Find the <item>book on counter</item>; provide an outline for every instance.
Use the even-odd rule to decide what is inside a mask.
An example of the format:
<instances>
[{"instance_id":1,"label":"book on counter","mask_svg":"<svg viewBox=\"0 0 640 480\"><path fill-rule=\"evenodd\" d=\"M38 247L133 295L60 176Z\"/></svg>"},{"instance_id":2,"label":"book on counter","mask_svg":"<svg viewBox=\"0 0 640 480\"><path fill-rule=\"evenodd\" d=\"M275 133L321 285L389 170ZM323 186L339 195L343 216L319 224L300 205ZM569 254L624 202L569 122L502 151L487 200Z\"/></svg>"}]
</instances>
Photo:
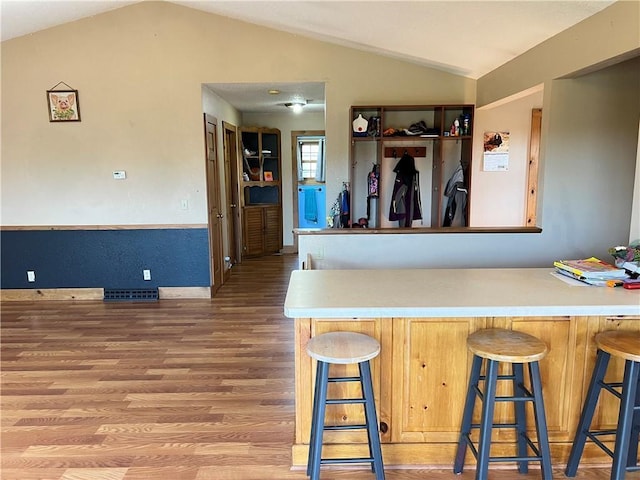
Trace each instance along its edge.
<instances>
[{"instance_id":1,"label":"book on counter","mask_svg":"<svg viewBox=\"0 0 640 480\"><path fill-rule=\"evenodd\" d=\"M629 277L624 268L619 268L594 257L585 259L571 260L564 260L554 261L554 265L558 271L562 273L567 272L576 278L580 279L607 280L624 279Z\"/></svg>"},{"instance_id":2,"label":"book on counter","mask_svg":"<svg viewBox=\"0 0 640 480\"><path fill-rule=\"evenodd\" d=\"M561 275L570 278L574 279L583 283L595 286L607 286L611 287L622 286L624 285L625 279L621 278L605 279L597 278L587 278L573 273L567 270L564 270L556 267L556 272Z\"/></svg>"}]
</instances>

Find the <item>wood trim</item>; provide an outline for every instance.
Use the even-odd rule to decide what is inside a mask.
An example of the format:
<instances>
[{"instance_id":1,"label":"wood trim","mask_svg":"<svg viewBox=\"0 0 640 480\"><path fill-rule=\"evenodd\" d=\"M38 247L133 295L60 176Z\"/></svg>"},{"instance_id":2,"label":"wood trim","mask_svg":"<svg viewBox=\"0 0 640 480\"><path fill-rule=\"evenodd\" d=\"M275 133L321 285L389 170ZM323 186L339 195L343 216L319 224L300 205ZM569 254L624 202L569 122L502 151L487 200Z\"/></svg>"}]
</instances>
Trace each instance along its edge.
<instances>
[{"instance_id":1,"label":"wood trim","mask_svg":"<svg viewBox=\"0 0 640 480\"><path fill-rule=\"evenodd\" d=\"M540 146L542 115L542 109L532 109L531 128L529 152L529 157L527 185L526 226L532 226L536 225L537 219L537 203L538 181Z\"/></svg>"},{"instance_id":2,"label":"wood trim","mask_svg":"<svg viewBox=\"0 0 640 480\"><path fill-rule=\"evenodd\" d=\"M168 299L195 299L202 298L211 299L211 287L159 287L159 296L161 300Z\"/></svg>"},{"instance_id":3,"label":"wood trim","mask_svg":"<svg viewBox=\"0 0 640 480\"><path fill-rule=\"evenodd\" d=\"M0 300L4 302L9 301L28 301L43 300L47 301L60 300L103 300L104 296L104 288L62 288L60 289L4 289L0 290ZM160 299L190 299L211 298L211 292L210 287L159 287L159 293Z\"/></svg>"},{"instance_id":4,"label":"wood trim","mask_svg":"<svg viewBox=\"0 0 640 480\"><path fill-rule=\"evenodd\" d=\"M293 245L284 245L281 249L280 253L285 254L296 254L298 253L298 249ZM298 240L297 239L297 236L296 238L294 234L294 239Z\"/></svg>"},{"instance_id":5,"label":"wood trim","mask_svg":"<svg viewBox=\"0 0 640 480\"><path fill-rule=\"evenodd\" d=\"M207 228L207 223L201 224L151 224L129 225L45 225L5 226L0 226L0 231L33 231L52 230L50 231L75 230L81 231L88 230L125 230L156 229L198 229Z\"/></svg>"},{"instance_id":6,"label":"wood trim","mask_svg":"<svg viewBox=\"0 0 640 480\"><path fill-rule=\"evenodd\" d=\"M531 227L446 227L420 228L416 227L412 228L383 228L373 229L369 228L363 229L351 229L347 228L337 229L320 229L316 230L298 229L294 229L294 235L340 235L403 234L494 234L517 233L529 234L542 232L542 228L535 226Z\"/></svg>"},{"instance_id":7,"label":"wood trim","mask_svg":"<svg viewBox=\"0 0 640 480\"><path fill-rule=\"evenodd\" d=\"M47 301L56 300L102 300L104 297L104 288L61 288L59 289L4 289L0 290L0 297L3 302L8 301L26 301L43 300Z\"/></svg>"},{"instance_id":8,"label":"wood trim","mask_svg":"<svg viewBox=\"0 0 640 480\"><path fill-rule=\"evenodd\" d=\"M421 158L426 156L426 147L404 146L399 146L395 147L384 147L384 158L399 158L405 153L415 157ZM423 140L429 140L429 138L420 138ZM398 153L402 150L402 154Z\"/></svg>"}]
</instances>

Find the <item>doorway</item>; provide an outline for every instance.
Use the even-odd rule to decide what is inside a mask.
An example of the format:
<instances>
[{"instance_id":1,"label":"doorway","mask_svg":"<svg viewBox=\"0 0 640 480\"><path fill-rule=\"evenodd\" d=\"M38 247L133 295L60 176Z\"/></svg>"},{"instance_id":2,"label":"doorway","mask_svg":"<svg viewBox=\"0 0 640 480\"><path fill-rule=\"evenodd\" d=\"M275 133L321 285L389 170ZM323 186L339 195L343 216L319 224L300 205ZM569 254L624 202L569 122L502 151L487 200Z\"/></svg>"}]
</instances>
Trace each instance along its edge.
<instances>
[{"instance_id":1,"label":"doorway","mask_svg":"<svg viewBox=\"0 0 640 480\"><path fill-rule=\"evenodd\" d=\"M326 228L325 212L326 202L324 146L325 134L324 130L291 131L291 145L293 200L293 228ZM294 250L298 251L298 242L297 235L294 235Z\"/></svg>"},{"instance_id":2,"label":"doorway","mask_svg":"<svg viewBox=\"0 0 640 480\"><path fill-rule=\"evenodd\" d=\"M241 237L239 202L239 188L237 158L237 127L231 123L223 121L223 142L226 204L228 257L225 273L225 279L229 277L232 266L239 262L240 243Z\"/></svg>"},{"instance_id":3,"label":"doorway","mask_svg":"<svg viewBox=\"0 0 640 480\"><path fill-rule=\"evenodd\" d=\"M217 140L217 119L211 115L204 113L206 156L207 201L208 205L208 227L210 262L211 292L211 297L215 294L222 284L224 280L223 262L222 227L222 221L223 215L220 211L221 200L220 199L220 187L218 175Z\"/></svg>"}]
</instances>

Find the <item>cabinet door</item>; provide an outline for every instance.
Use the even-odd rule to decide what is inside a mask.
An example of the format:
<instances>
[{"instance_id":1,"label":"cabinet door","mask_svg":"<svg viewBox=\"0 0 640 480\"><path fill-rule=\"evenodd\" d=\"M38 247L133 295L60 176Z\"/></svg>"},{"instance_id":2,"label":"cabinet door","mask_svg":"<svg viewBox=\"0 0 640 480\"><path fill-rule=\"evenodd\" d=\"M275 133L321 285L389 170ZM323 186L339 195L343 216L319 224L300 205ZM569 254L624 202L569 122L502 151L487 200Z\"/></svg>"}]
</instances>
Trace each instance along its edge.
<instances>
[{"instance_id":1,"label":"cabinet door","mask_svg":"<svg viewBox=\"0 0 640 480\"><path fill-rule=\"evenodd\" d=\"M586 399L587 391L595 363L597 352L597 346L595 342L596 334L604 331L619 330L636 332L640 338L640 317L626 317L613 316L609 317L593 317L583 318L582 321L587 320L588 325L585 363L584 368L582 399ZM592 429L615 429L617 424L620 402L617 398L603 390L600 395L599 401L595 411L592 423ZM623 359L611 356L605 377L605 382L622 382L625 363Z\"/></svg>"},{"instance_id":2,"label":"cabinet door","mask_svg":"<svg viewBox=\"0 0 640 480\"><path fill-rule=\"evenodd\" d=\"M264 220L263 209L259 207L255 208L245 208L243 211L243 216L244 230L243 234L244 252L245 256L258 256L263 254L264 250Z\"/></svg>"},{"instance_id":3,"label":"cabinet door","mask_svg":"<svg viewBox=\"0 0 640 480\"><path fill-rule=\"evenodd\" d=\"M282 247L282 231L281 210L279 206L270 206L264 208L263 222L264 224L264 249L265 253L278 253Z\"/></svg>"},{"instance_id":4,"label":"cabinet door","mask_svg":"<svg viewBox=\"0 0 640 480\"><path fill-rule=\"evenodd\" d=\"M406 318L394 319L393 332L393 387L391 437L393 442L456 442L458 439L472 357L467 348L466 340L468 335L486 326L486 318ZM425 459L424 463L429 463L429 459Z\"/></svg>"},{"instance_id":5,"label":"cabinet door","mask_svg":"<svg viewBox=\"0 0 640 480\"><path fill-rule=\"evenodd\" d=\"M390 386L391 372L391 331L392 319L381 319L362 318L358 319L311 319L310 329L299 333L298 364L300 369L299 376L296 380L300 389L297 396L296 419L297 443L308 443L309 439L314 381L317 363L307 355L305 349L308 338L327 332L346 331L366 334L378 340L381 345L381 351L379 356L371 360L372 377L378 420L380 424L385 424L381 428L381 441L389 442L389 434L386 427L390 422L389 413L391 394ZM326 425L348 425L365 423L362 404L327 405ZM366 433L361 430L336 432L325 431L324 444L344 444L356 443L361 451L367 444ZM329 384L328 398L357 398L362 395L358 383L349 382ZM329 376L358 376L357 363L348 365L330 365ZM336 456L347 456L351 450L340 451L336 449ZM300 323L298 318L295 322Z\"/></svg>"},{"instance_id":6,"label":"cabinet door","mask_svg":"<svg viewBox=\"0 0 640 480\"><path fill-rule=\"evenodd\" d=\"M571 442L575 429L575 413L580 411L582 399L581 395L582 369L580 365L584 360L584 351L577 342L577 338L584 338L585 322L577 320L573 317L522 317L494 318L492 326L498 328L505 328L530 334L546 343L548 348L548 353L539 363L543 389L543 395L549 438L551 442L562 441ZM513 406L501 401L501 404L496 405L495 416L496 421L507 423L513 421ZM535 422L531 406L526 404L527 420L527 428L531 433L535 432ZM513 429L501 429L495 436L500 440L514 440L515 436ZM512 394L510 382L503 382L498 391L499 395ZM525 364L525 384L531 389L528 379L527 367Z\"/></svg>"}]
</instances>

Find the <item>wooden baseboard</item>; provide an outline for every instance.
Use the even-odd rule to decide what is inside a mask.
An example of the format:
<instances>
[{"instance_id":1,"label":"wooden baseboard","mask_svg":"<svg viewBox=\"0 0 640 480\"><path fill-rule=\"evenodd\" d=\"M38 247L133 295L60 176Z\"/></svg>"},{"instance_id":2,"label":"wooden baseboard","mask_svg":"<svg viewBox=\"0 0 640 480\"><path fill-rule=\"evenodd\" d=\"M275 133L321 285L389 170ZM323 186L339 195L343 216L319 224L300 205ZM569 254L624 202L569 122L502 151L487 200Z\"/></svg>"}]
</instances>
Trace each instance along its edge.
<instances>
[{"instance_id":1,"label":"wooden baseboard","mask_svg":"<svg viewBox=\"0 0 640 480\"><path fill-rule=\"evenodd\" d=\"M3 301L23 301L46 300L102 300L104 297L104 289L100 288L62 288L60 289L4 289L0 290L0 299Z\"/></svg>"},{"instance_id":2,"label":"wooden baseboard","mask_svg":"<svg viewBox=\"0 0 640 480\"><path fill-rule=\"evenodd\" d=\"M298 253L298 249L293 245L286 245L281 249L281 253L284 254L296 254Z\"/></svg>"},{"instance_id":3,"label":"wooden baseboard","mask_svg":"<svg viewBox=\"0 0 640 480\"><path fill-rule=\"evenodd\" d=\"M79 288L67 289L64 288L60 289L4 289L0 290L0 301L29 301L44 300L48 301L61 300L71 301L86 300L103 300L104 296L104 289L100 288ZM211 292L210 287L159 287L159 295L160 299L188 299L211 298Z\"/></svg>"},{"instance_id":4,"label":"wooden baseboard","mask_svg":"<svg viewBox=\"0 0 640 480\"><path fill-rule=\"evenodd\" d=\"M385 467L412 468L451 468L455 457L457 443L408 443L404 444L382 443L382 449ZM341 458L368 456L368 445L364 444L324 444L323 449L323 458ZM587 442L579 464L592 467L611 466L611 460L601 449L591 442ZM555 467L565 466L571 447L571 442L554 442L550 444L552 462ZM292 466L299 467L306 465L308 456L308 445L295 443L292 447ZM500 456L514 455L512 446L495 442L492 446L492 454ZM475 468L475 459L471 453L467 451L465 465ZM614 448L612 442L605 442L610 448ZM508 468L512 468L514 464L504 463ZM537 464L531 464L531 467L536 468ZM500 468L492 464L491 468Z\"/></svg>"},{"instance_id":5,"label":"wooden baseboard","mask_svg":"<svg viewBox=\"0 0 640 480\"><path fill-rule=\"evenodd\" d=\"M211 298L211 287L159 287L159 295L160 299L188 299L207 298Z\"/></svg>"}]
</instances>

